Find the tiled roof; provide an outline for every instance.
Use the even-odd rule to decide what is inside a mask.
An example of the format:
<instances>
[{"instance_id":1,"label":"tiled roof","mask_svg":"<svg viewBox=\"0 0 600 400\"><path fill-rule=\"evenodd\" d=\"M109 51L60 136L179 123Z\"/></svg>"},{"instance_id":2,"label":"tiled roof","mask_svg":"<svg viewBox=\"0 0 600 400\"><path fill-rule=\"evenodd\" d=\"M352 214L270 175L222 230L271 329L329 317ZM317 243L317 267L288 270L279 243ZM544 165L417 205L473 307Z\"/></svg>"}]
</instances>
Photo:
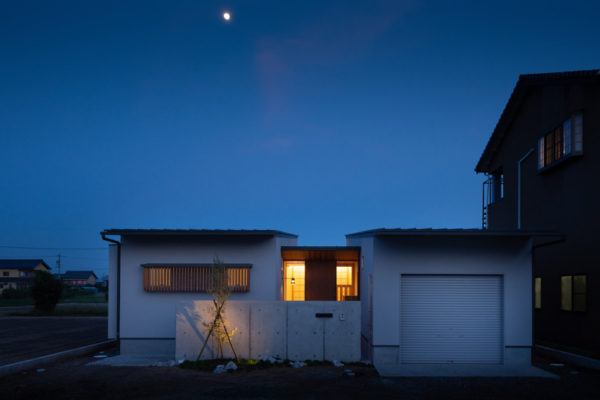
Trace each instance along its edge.
<instances>
[{"instance_id":1,"label":"tiled roof","mask_svg":"<svg viewBox=\"0 0 600 400\"><path fill-rule=\"evenodd\" d=\"M42 264L49 269L51 268L41 259L0 259L0 268L5 269L32 269L36 267L41 264Z\"/></svg>"}]
</instances>

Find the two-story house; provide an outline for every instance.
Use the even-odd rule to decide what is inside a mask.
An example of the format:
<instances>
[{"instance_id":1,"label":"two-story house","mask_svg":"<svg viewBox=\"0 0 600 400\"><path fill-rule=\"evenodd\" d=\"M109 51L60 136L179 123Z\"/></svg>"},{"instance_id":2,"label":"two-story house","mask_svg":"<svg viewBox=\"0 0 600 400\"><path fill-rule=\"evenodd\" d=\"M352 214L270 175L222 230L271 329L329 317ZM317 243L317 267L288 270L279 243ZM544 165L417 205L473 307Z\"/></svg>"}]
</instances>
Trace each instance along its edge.
<instances>
[{"instance_id":1,"label":"two-story house","mask_svg":"<svg viewBox=\"0 0 600 400\"><path fill-rule=\"evenodd\" d=\"M0 293L9 288L18 289L24 289L30 287L37 270L48 272L51 268L41 259L2 259L0 262Z\"/></svg>"},{"instance_id":2,"label":"two-story house","mask_svg":"<svg viewBox=\"0 0 600 400\"><path fill-rule=\"evenodd\" d=\"M560 239L534 247L533 257L532 306L534 310L534 341L538 345L600 359L600 237L597 230L600 222L600 209L598 202L600 191L600 76L600 69L557 73L521 75L475 169L476 173L484 173L487 178L483 185L483 228L490 230L537 230L552 231L562 235Z\"/></svg>"}]
</instances>

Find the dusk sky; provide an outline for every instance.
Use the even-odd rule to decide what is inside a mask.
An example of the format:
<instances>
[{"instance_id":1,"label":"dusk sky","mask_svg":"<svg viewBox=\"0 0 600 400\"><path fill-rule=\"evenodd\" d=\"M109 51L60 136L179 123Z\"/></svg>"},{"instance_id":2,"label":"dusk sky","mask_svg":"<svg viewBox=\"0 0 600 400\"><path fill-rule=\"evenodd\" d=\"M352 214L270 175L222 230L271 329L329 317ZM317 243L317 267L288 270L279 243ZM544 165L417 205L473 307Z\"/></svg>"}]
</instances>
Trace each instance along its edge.
<instances>
[{"instance_id":1,"label":"dusk sky","mask_svg":"<svg viewBox=\"0 0 600 400\"><path fill-rule=\"evenodd\" d=\"M107 228L279 229L299 235L299 245L344 245L345 234L372 228L476 228L481 226L482 177L473 170L520 74L599 68L600 64L600 1L489 2L485 1L236 1L105 1L3 2L0 9L0 205L0 258L43 258L55 270L57 253L64 255L62 269L92 269L100 276L107 273L107 246L98 233ZM229 22L222 19L224 10L232 13Z\"/></svg>"}]
</instances>

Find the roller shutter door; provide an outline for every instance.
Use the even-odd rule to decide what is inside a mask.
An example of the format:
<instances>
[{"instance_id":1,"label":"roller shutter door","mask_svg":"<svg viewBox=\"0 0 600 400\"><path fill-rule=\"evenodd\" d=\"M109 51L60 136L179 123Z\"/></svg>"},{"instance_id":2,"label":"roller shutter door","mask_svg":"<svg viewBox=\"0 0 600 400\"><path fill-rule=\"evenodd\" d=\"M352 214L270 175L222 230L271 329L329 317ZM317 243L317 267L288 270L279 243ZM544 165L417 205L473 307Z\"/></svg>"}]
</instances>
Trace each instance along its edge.
<instances>
[{"instance_id":1,"label":"roller shutter door","mask_svg":"<svg viewBox=\"0 0 600 400\"><path fill-rule=\"evenodd\" d=\"M400 332L400 355L402 363L468 363L501 364L503 360L503 280L501 276L465 275L402 275L401 283Z\"/></svg>"}]
</instances>

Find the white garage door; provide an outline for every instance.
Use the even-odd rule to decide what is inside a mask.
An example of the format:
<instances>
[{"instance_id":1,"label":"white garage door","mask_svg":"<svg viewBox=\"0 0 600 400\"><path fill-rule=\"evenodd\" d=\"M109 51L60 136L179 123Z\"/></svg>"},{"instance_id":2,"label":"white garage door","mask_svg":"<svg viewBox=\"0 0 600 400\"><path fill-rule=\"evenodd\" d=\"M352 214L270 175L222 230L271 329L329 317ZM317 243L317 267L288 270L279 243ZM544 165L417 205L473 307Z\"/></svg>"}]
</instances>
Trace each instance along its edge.
<instances>
[{"instance_id":1,"label":"white garage door","mask_svg":"<svg viewBox=\"0 0 600 400\"><path fill-rule=\"evenodd\" d=\"M503 363L503 281L501 276L433 275L402 275L401 280L400 353L401 363Z\"/></svg>"}]
</instances>

